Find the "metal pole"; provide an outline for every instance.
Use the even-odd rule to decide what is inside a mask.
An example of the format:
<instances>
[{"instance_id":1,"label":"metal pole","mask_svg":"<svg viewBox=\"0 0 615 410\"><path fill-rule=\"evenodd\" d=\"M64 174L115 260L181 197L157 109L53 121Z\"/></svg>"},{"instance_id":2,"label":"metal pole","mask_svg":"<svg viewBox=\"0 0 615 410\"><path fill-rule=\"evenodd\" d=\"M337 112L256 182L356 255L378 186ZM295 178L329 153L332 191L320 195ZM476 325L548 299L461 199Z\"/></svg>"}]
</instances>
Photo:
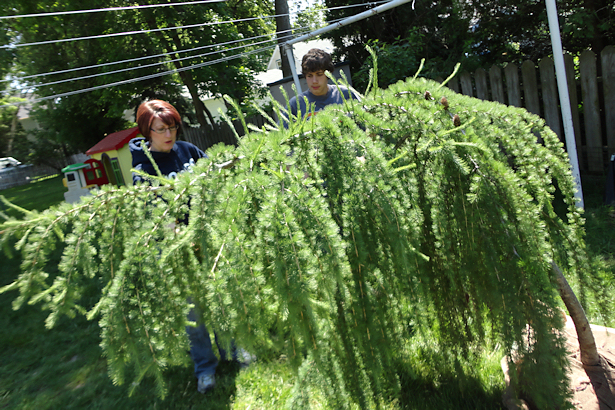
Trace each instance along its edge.
<instances>
[{"instance_id":1,"label":"metal pole","mask_svg":"<svg viewBox=\"0 0 615 410\"><path fill-rule=\"evenodd\" d=\"M557 12L555 0L545 0L546 4L551 40L554 58L559 95L567 149L572 173L574 178L577 190L575 196L578 201L577 207L584 208L584 203L575 138L569 96L569 92L566 79L566 74Z\"/></svg>"},{"instance_id":2,"label":"metal pole","mask_svg":"<svg viewBox=\"0 0 615 410\"><path fill-rule=\"evenodd\" d=\"M314 31L284 43L284 47L287 52L287 55L298 94L302 92L300 87L298 75L295 66L294 58L291 51L289 54L288 50L292 50L292 45L298 42L300 42L321 34L331 31L337 28L342 27L388 10L409 2L411 0L393 0L388 3L347 18L338 22Z\"/></svg>"},{"instance_id":3,"label":"metal pole","mask_svg":"<svg viewBox=\"0 0 615 410\"><path fill-rule=\"evenodd\" d=\"M302 93L302 89L299 80L298 75L296 70L294 57L292 45L287 42L283 44L285 53L289 62L290 67L297 91L298 95Z\"/></svg>"}]
</instances>

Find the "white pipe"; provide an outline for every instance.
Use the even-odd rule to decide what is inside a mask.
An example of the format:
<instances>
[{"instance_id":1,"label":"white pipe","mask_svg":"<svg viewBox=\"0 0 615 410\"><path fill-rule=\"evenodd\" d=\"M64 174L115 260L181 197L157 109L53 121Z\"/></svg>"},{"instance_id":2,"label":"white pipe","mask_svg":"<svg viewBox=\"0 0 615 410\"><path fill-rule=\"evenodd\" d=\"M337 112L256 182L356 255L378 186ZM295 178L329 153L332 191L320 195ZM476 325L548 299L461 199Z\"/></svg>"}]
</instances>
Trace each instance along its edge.
<instances>
[{"instance_id":1,"label":"white pipe","mask_svg":"<svg viewBox=\"0 0 615 410\"><path fill-rule=\"evenodd\" d=\"M546 5L552 46L561 108L566 143L571 169L577 190L575 196L578 202L577 206L584 209L584 202L580 175L572 117L563 53L557 12L555 0L546 0Z\"/></svg>"},{"instance_id":2,"label":"white pipe","mask_svg":"<svg viewBox=\"0 0 615 410\"><path fill-rule=\"evenodd\" d=\"M302 89L301 86L296 69L293 51L292 45L287 42L283 44L285 54L286 54L290 67L297 91L298 95L302 93Z\"/></svg>"},{"instance_id":3,"label":"white pipe","mask_svg":"<svg viewBox=\"0 0 615 410\"><path fill-rule=\"evenodd\" d=\"M292 45L294 44L325 33L340 27L342 27L388 10L411 1L409 0L394 0L382 5L342 20L338 22L314 31L307 34L288 41L283 44L285 50L292 49ZM292 57L292 53L286 53L290 65L296 87L298 94L302 92L299 84L299 80L295 65L294 57ZM414 8L414 0L413 1L413 10Z\"/></svg>"}]
</instances>

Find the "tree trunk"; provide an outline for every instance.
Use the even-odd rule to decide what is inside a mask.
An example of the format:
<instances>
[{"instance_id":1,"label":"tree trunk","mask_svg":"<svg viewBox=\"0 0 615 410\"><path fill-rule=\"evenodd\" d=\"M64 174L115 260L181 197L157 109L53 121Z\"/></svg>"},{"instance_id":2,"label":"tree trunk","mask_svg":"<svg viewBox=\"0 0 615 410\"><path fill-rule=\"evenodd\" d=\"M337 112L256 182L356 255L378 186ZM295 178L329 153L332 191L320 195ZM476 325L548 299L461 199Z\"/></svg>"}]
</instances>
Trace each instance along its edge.
<instances>
[{"instance_id":1,"label":"tree trunk","mask_svg":"<svg viewBox=\"0 0 615 410\"><path fill-rule=\"evenodd\" d=\"M191 75L188 71L179 71L178 73L184 84L188 89L192 99L193 105L195 109L197 120L203 129L205 129L207 125L207 120L204 118L206 113L212 126L216 123L211 113L200 99L198 93L198 89ZM172 32L171 37L177 50L182 50L181 42L176 32ZM180 61L174 61L174 65L179 70L182 66ZM179 58L179 54L175 54L176 58Z\"/></svg>"},{"instance_id":2,"label":"tree trunk","mask_svg":"<svg viewBox=\"0 0 615 410\"><path fill-rule=\"evenodd\" d=\"M189 91L196 114L197 120L204 130L208 124L205 114L209 118L209 122L213 125L215 121L212 115L200 99L198 93L198 89L190 73L186 71L179 71L178 73L182 81ZM155 32L163 46L165 53L172 51L172 47L165 46L168 44L168 40L162 32ZM181 50L181 42L176 33L171 33L171 39L175 46L175 49ZM145 18L146 23L150 29L156 29L157 27L154 19L151 15ZM183 68L180 61L174 61L173 63L177 70ZM176 59L180 58L178 54L174 53Z\"/></svg>"},{"instance_id":3,"label":"tree trunk","mask_svg":"<svg viewBox=\"0 0 615 410\"><path fill-rule=\"evenodd\" d=\"M21 107L20 103L17 107L13 116L7 144L7 156L11 156L13 143L14 140L17 127L18 114Z\"/></svg>"},{"instance_id":4,"label":"tree trunk","mask_svg":"<svg viewBox=\"0 0 615 410\"><path fill-rule=\"evenodd\" d=\"M292 38L291 27L289 15L289 10L287 0L275 0L275 12L278 17L276 17L276 28L278 44L280 51L282 69L283 77L288 77L292 75L289 62L284 49L281 45Z\"/></svg>"},{"instance_id":5,"label":"tree trunk","mask_svg":"<svg viewBox=\"0 0 615 410\"><path fill-rule=\"evenodd\" d=\"M555 262L551 262L552 269L555 274L560 295L575 325L580 349L581 361L585 366L597 366L600 362L599 356L591 328L583 308L577 298L560 269Z\"/></svg>"}]
</instances>

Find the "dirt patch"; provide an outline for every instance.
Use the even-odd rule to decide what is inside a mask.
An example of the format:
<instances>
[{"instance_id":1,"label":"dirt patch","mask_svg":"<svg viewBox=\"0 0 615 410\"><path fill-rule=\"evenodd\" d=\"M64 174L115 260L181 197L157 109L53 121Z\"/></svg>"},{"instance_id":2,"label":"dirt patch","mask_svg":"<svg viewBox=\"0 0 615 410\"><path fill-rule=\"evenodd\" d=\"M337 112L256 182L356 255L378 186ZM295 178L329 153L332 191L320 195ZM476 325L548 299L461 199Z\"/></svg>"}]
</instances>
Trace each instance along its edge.
<instances>
[{"instance_id":1,"label":"dirt patch","mask_svg":"<svg viewBox=\"0 0 615 410\"><path fill-rule=\"evenodd\" d=\"M569 373L569 378L573 396L573 403L576 409L591 410L615 410L615 329L596 325L591 325L592 330L601 360L601 366L583 366L580 360L580 354L575 327L570 317L567 317L565 332L571 365Z\"/></svg>"},{"instance_id":2,"label":"dirt patch","mask_svg":"<svg viewBox=\"0 0 615 410\"><path fill-rule=\"evenodd\" d=\"M581 363L579 346L575 327L571 318L566 315L566 325L564 331L569 358L571 364L568 375L572 392L572 403L575 408L581 410L615 410L615 329L596 325L591 325L597 348L601 358L601 366L585 366ZM505 377L507 388L503 396L503 403L508 410L527 410L531 408L524 400L514 400L510 386L509 372L506 356L500 361Z\"/></svg>"}]
</instances>

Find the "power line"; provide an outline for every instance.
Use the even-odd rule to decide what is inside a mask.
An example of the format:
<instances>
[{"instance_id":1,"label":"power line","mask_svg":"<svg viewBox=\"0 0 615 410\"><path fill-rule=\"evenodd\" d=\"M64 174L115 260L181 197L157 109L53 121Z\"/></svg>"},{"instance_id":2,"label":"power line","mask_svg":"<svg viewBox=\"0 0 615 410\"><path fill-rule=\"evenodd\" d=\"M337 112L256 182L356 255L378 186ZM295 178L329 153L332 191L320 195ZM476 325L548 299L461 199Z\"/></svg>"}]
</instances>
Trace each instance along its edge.
<instances>
[{"instance_id":1,"label":"power line","mask_svg":"<svg viewBox=\"0 0 615 410\"><path fill-rule=\"evenodd\" d=\"M125 80L99 86L82 89L60 94L34 99L29 102L33 103L58 98L96 90L130 83L154 78L193 69L204 67L204 66L216 64L222 62L255 54L275 48L278 45L272 45L259 49L244 53L241 53L236 55L194 65L141 77L134 79ZM363 6L373 4L385 3L389 1L381 1L377 2L367 3L356 5L359 6ZM333 8L320 10L321 11L353 7L355 6L341 6ZM17 104L7 104L0 106L0 108L15 105ZM232 42L245 41L250 39L235 40ZM183 59L192 58L196 58L200 56L190 56ZM118 64L119 62L114 63L107 63L104 65ZM194 51L191 50L178 51L180 52ZM257 36L252 38L253 39L265 36ZM266 43L268 41L264 41L256 44ZM144 57L138 59L151 58L153 57ZM218 52L230 51L228 50L222 50ZM137 69L142 67L135 67L132 69ZM244 47L248 47L252 45L247 45ZM167 63L170 61L166 61L162 63ZM238 22L242 20L234 20ZM209 48L213 46L205 46ZM173 53L165 53L167 55ZM208 53L212 55L216 53ZM335 23L334 22L328 23L330 24Z\"/></svg>"},{"instance_id":2,"label":"power line","mask_svg":"<svg viewBox=\"0 0 615 410\"><path fill-rule=\"evenodd\" d=\"M268 18L274 18L279 16L275 15L274 16L254 17L242 19L222 21L220 22L210 22L190 25L169 27L163 28L114 33L100 35L71 38L54 40L50 40L30 43L14 44L10 45L0 46L0 49L6 49L30 46L51 44L76 41L124 36L138 34L142 34L166 31L181 29L193 28L225 24L257 20Z\"/></svg>"},{"instance_id":3,"label":"power line","mask_svg":"<svg viewBox=\"0 0 615 410\"><path fill-rule=\"evenodd\" d=\"M27 102L32 104L43 101L60 98L73 95L126 84L146 80L190 70L216 64L234 59L248 56L270 50L276 48L277 44L269 46L247 52L237 54L215 60L179 68L136 78L119 81L113 83L76 90L69 92L33 99ZM16 103L1 105L0 108L16 105ZM219 51L220 52L230 51L228 49ZM273 40L271 40L260 42L265 43ZM197 56L185 57L188 58L194 58ZM211 54L215 54L219 52L209 53ZM244 47L250 46L255 44L251 44Z\"/></svg>"},{"instance_id":4,"label":"power line","mask_svg":"<svg viewBox=\"0 0 615 410\"><path fill-rule=\"evenodd\" d=\"M203 57L216 54L254 46L274 41L276 39L270 39L263 41L257 42L232 48L228 48L221 50L195 55L169 60L162 61L136 67L131 67L123 69L95 74L79 77L66 79L34 85L37 88L68 82L70 82L107 75L113 74L145 68L186 60ZM162 56L166 56L177 53L181 53L200 49L226 45L228 44L260 38L272 36L284 32L278 32L240 40L236 40L229 42L195 48L188 50L183 50L176 52L172 52L151 56L139 58L140 59L152 58ZM308 28L306 27L295 28L287 31L296 31L300 33ZM0 93L7 95L12 92L7 90ZM5 81L14 81L26 78L24 77ZM59 72L53 72L49 74L54 74Z\"/></svg>"},{"instance_id":5,"label":"power line","mask_svg":"<svg viewBox=\"0 0 615 410\"><path fill-rule=\"evenodd\" d=\"M279 15L273 15L269 16L255 17L217 22L210 22L191 25L170 27L154 29L133 31L81 37L43 41L30 43L13 44L0 46L0 49L9 49L30 46L51 44L76 41L96 39L106 38L139 34L167 31L172 30L193 28L224 24L232 24L240 22L250 21L275 18L290 15L288 14L281 14ZM341 6L328 9L323 9L323 11L346 8L372 5L374 4L385 3L388 1L380 1L378 2Z\"/></svg>"},{"instance_id":6,"label":"power line","mask_svg":"<svg viewBox=\"0 0 615 410\"><path fill-rule=\"evenodd\" d=\"M198 47L190 49L158 54L113 62L104 63L88 66L50 72L31 75L20 77L13 77L9 79L0 80L0 83L17 81L51 75L61 74L95 68L99 68L107 66L139 61L146 60L152 58L164 57L173 54L177 54L199 50L213 47L226 45L270 36L285 33L291 31L296 31L300 32L308 28L307 26L301 27L274 33L257 36L245 39L240 39L218 44ZM321 11L351 7L353 6L342 6L333 8L318 10ZM328 24L332 24L340 20L340 18L327 23ZM385 0L370 4L383 3L387 1ZM135 69L142 68L140 67L135 67Z\"/></svg>"},{"instance_id":7,"label":"power line","mask_svg":"<svg viewBox=\"0 0 615 410\"><path fill-rule=\"evenodd\" d=\"M216 60L181 68L153 74L133 79L124 80L107 84L73 91L50 96L37 98L27 102L32 103L32 104L48 100L61 98L69 96L97 90L131 83L146 80L190 70L204 67L222 62L255 54L275 48L278 45L272 45L260 49L254 50L248 52L226 57ZM16 103L1 105L0 108L16 105Z\"/></svg>"},{"instance_id":8,"label":"power line","mask_svg":"<svg viewBox=\"0 0 615 410\"><path fill-rule=\"evenodd\" d=\"M103 63L94 65L63 70L44 73L20 77L14 77L10 79L0 80L0 82L9 82L22 80L57 74L61 74L95 68L97 68L125 63L134 62L153 58L164 57L169 55L195 51L218 46L222 46L256 39L264 37L269 37L276 34L296 30L301 31L308 27L299 27L301 28L286 30L281 32L266 34L244 39L233 40L228 42L198 47L190 49L176 51L158 54L157 55L147 56L124 60L113 62Z\"/></svg>"},{"instance_id":9,"label":"power line","mask_svg":"<svg viewBox=\"0 0 615 410\"><path fill-rule=\"evenodd\" d=\"M107 75L115 74L123 72L146 68L170 63L213 55L225 52L253 46L274 41L276 41L273 39L263 41L241 46L201 54L157 62L136 67L131 67L123 69L95 74L74 78L70 78L36 85L36 88L68 82L70 82ZM172 53L166 53L165 55L174 54Z\"/></svg>"},{"instance_id":10,"label":"power line","mask_svg":"<svg viewBox=\"0 0 615 410\"><path fill-rule=\"evenodd\" d=\"M173 3L169 3L150 5L129 6L123 7L116 7L96 9L71 11L53 12L21 15L5 16L0 16L0 20L5 19L27 18L32 17L41 17L65 15L78 14L112 11L116 11L136 9L160 7L177 6L208 3L224 2L227 0L202 0L200 1L196 1Z\"/></svg>"}]
</instances>

